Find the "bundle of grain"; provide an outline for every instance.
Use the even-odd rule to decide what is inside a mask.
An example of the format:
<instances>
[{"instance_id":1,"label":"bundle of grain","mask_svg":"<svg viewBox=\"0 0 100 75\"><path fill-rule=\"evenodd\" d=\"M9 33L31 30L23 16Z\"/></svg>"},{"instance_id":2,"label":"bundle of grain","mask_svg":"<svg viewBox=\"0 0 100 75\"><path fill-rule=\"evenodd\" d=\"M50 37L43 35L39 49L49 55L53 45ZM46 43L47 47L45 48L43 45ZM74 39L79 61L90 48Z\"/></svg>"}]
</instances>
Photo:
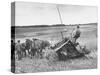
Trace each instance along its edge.
<instances>
[{"instance_id":1,"label":"bundle of grain","mask_svg":"<svg viewBox=\"0 0 100 75\"><path fill-rule=\"evenodd\" d=\"M44 56L45 58L51 62L53 61L53 62L58 60L58 57L56 52L55 51L51 49L46 47L45 49Z\"/></svg>"}]
</instances>

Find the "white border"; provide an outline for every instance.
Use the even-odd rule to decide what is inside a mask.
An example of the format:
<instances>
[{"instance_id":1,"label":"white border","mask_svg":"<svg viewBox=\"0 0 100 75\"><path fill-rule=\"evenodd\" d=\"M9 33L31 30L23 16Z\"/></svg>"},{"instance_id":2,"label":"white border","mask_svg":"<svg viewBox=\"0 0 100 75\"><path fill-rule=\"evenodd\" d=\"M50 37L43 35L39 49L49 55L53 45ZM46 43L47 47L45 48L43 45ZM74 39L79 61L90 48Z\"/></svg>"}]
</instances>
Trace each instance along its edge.
<instances>
[{"instance_id":1,"label":"white border","mask_svg":"<svg viewBox=\"0 0 100 75\"><path fill-rule=\"evenodd\" d=\"M1 34L0 39L0 75L5 75L3 74L7 75L14 74L10 72L10 28L11 22L10 24L11 19L10 21L11 16L11 12L10 9L11 11L10 5L11 7L10 3L14 1L18 1L33 2L37 2L50 3L65 4L80 5L87 5L94 6L98 6L98 10L99 10L98 12L100 12L100 9L99 11L100 7L100 0L0 0L0 36ZM91 74L92 75L98 75L100 71L100 69L98 66L98 69L84 70L80 70L68 71L52 72L32 73L26 73L30 75L32 74L36 74L38 75L42 74L47 75L47 74L49 75L53 74L62 75L60 74L66 75L64 74L69 75L67 74L74 75L72 74L76 75L75 74L81 75L79 74L83 75L87 74L87 75ZM99 44L100 46L100 41L98 38L98 48L99 46L98 50L98 54L100 60L100 48ZM100 22L99 18L100 18L100 17L99 17L98 18L98 22ZM100 26L98 23L98 27L99 29L100 27ZM98 28L98 32L100 32L100 31ZM99 34L98 37L99 39ZM99 61L97 62L100 63ZM97 15L99 16L99 14ZM100 66L99 64L98 64L99 66ZM21 75L23 75L22 73Z\"/></svg>"}]
</instances>

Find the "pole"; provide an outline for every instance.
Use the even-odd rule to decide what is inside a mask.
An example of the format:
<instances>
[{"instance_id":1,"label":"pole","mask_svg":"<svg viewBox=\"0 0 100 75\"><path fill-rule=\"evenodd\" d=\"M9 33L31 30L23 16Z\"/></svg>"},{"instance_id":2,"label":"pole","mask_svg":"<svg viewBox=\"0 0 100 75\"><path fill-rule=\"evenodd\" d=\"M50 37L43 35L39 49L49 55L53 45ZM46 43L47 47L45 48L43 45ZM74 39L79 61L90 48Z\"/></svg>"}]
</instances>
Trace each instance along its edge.
<instances>
[{"instance_id":1,"label":"pole","mask_svg":"<svg viewBox=\"0 0 100 75\"><path fill-rule=\"evenodd\" d=\"M58 6L57 5L57 9L60 20L61 24L63 24L61 14Z\"/></svg>"},{"instance_id":2,"label":"pole","mask_svg":"<svg viewBox=\"0 0 100 75\"><path fill-rule=\"evenodd\" d=\"M63 24L61 14L58 6L57 5L57 9L60 20L61 24ZM64 38L63 35L62 31L61 33L62 39Z\"/></svg>"}]
</instances>

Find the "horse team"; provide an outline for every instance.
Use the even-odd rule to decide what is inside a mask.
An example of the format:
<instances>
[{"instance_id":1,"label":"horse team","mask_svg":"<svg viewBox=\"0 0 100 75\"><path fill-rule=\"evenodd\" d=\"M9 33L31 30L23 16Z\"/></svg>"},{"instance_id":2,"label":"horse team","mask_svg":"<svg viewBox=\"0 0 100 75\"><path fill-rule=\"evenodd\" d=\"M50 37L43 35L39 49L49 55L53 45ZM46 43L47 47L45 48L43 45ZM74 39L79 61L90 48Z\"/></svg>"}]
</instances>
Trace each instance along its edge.
<instances>
[{"instance_id":1,"label":"horse team","mask_svg":"<svg viewBox=\"0 0 100 75\"><path fill-rule=\"evenodd\" d=\"M42 58L42 55L43 51L45 48L50 46L50 43L47 41L45 41L33 38L32 40L28 39L26 39L26 40L23 44L22 42L21 44L19 39L16 44L13 39L12 41L11 39L11 59L16 59L16 57L19 61L20 60L24 57L29 56L31 58L32 58L37 55L41 58Z\"/></svg>"}]
</instances>

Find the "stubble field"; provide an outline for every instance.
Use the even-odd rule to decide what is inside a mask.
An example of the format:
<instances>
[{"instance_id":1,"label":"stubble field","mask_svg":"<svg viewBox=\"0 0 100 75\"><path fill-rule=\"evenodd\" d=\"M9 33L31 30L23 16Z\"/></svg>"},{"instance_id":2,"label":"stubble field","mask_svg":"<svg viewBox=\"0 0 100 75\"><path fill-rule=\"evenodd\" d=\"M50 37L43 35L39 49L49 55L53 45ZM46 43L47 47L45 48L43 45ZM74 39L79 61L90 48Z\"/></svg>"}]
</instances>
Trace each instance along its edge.
<instances>
[{"instance_id":1,"label":"stubble field","mask_svg":"<svg viewBox=\"0 0 100 75\"><path fill-rule=\"evenodd\" d=\"M82 25L81 27L80 25L81 33L82 31L81 36L77 41L81 44L79 45L86 45L86 47L92 52L88 55L86 56L89 58L81 57L83 58L72 59L64 61L49 62L48 60L44 58L44 59L35 58L31 59L27 57L22 59L23 60L17 61L16 59L15 63L16 73L23 73L36 72L40 72L55 71L72 70L89 69L96 69L97 67L97 25ZM58 27L42 27L38 28L40 27L34 28L16 28L15 37L16 37L16 42L17 40L21 40L21 42L24 42L28 37L28 39L37 38L42 40L46 40L50 42L53 45L61 40L61 35L60 31L66 31L68 32L63 32L63 36L65 37L69 36L69 35L73 30L76 27L74 26L60 26Z\"/></svg>"}]
</instances>

